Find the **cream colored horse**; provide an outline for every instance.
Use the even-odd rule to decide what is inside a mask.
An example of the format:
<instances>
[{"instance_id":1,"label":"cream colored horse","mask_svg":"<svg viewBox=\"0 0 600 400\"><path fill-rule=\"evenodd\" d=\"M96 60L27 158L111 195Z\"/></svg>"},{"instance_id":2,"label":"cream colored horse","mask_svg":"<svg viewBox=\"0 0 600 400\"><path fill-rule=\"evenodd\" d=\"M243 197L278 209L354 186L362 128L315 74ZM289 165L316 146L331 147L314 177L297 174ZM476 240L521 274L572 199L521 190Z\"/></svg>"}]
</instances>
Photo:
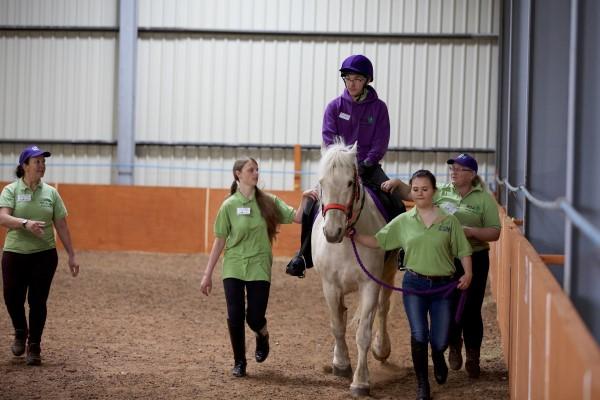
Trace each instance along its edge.
<instances>
[{"instance_id":1,"label":"cream colored horse","mask_svg":"<svg viewBox=\"0 0 600 400\"><path fill-rule=\"evenodd\" d=\"M387 316L390 305L391 290L382 288L364 273L358 264L350 241L345 235L347 228L352 225L360 232L366 234L374 234L386 223L375 204L358 179L356 161L356 145L350 147L337 143L324 150L320 165L321 210L315 222L312 232L312 255L315 265L321 276L324 295L330 312L331 326L335 342L333 358L333 371L335 375L351 377L352 369L345 337L347 322L347 310L343 299L347 293L359 291L359 303L356 312L359 319L356 335L358 358L350 389L353 395L367 395L371 392L367 362L368 351L370 346L375 358L384 362L389 356L391 348L387 326ZM357 244L359 254L363 263L373 275L389 284L393 283L396 267L395 257L391 257L384 267L384 251L368 248ZM372 328L377 313L377 333L372 341Z\"/></svg>"}]
</instances>

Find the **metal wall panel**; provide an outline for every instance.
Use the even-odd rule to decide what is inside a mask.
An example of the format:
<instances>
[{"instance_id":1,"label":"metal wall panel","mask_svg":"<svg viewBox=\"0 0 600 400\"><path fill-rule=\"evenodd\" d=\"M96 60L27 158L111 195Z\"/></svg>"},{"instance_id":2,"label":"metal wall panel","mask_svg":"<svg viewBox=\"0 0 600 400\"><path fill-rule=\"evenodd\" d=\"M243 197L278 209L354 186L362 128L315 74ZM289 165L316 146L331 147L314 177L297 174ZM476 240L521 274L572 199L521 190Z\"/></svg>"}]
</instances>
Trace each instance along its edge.
<instances>
[{"instance_id":1,"label":"metal wall panel","mask_svg":"<svg viewBox=\"0 0 600 400\"><path fill-rule=\"evenodd\" d=\"M373 60L375 67L375 88L390 110L391 132L390 146L494 148L496 139L497 81L497 45L491 42L408 40L389 42L353 42L276 39L242 39L228 36L215 38L201 36L171 37L144 35L139 44L138 77L137 138L142 141L285 144L320 145L322 114L327 103L342 92L343 84L337 71L344 56L354 53L364 53Z\"/></svg>"},{"instance_id":2,"label":"metal wall panel","mask_svg":"<svg viewBox=\"0 0 600 400\"><path fill-rule=\"evenodd\" d=\"M139 146L136 155L135 181L137 185L225 188L229 187L232 181L232 166L236 159L248 156L255 158L259 164L262 186L267 190L293 190L294 174L293 150L283 149L231 148ZM39 146L53 154L47 161L47 171L44 179L48 182L92 184L112 184L116 176L116 150L113 146L44 144ZM431 170L440 182L448 181L446 160L457 155L453 153L394 152L387 155L383 167L389 176L407 181L411 174L422 168ZM0 181L9 181L15 178L14 174L20 152L28 145L24 143L3 144L0 153ZM318 174L320 150L303 150L301 185L302 190L315 186L318 182ZM479 174L493 187L495 157L493 154L473 153L479 164Z\"/></svg>"},{"instance_id":3,"label":"metal wall panel","mask_svg":"<svg viewBox=\"0 0 600 400\"><path fill-rule=\"evenodd\" d=\"M47 26L108 26L113 27L117 25L118 6L118 0L0 0L0 25L11 25L20 26L24 25Z\"/></svg>"},{"instance_id":4,"label":"metal wall panel","mask_svg":"<svg viewBox=\"0 0 600 400\"><path fill-rule=\"evenodd\" d=\"M341 60L351 53L365 53L375 63L375 87L390 109L392 132L390 147L494 148L496 135L497 47L499 0L330 0L326 1L218 0L139 0L139 24L143 27L138 44L136 110L136 142L204 142L233 144L320 145L322 113L326 103L341 93L343 86L337 71ZM0 139L38 141L114 141L116 126L116 33L86 33L85 26L116 26L118 1L0 1L0 25L63 26L67 31L0 31ZM135 162L135 184L224 187L229 185L232 160L249 151L260 160L267 189L292 189L293 179L293 155L290 149L248 149L138 146ZM97 155L95 146L59 147L78 171L76 175L65 168L57 177L73 182L111 183L116 158ZM439 152L389 153L384 164L391 174L405 177L422 166L445 172L445 156ZM316 184L319 151L303 151L303 188ZM162 32L151 29L163 27L198 29L194 32ZM347 37L305 34L311 32L356 33ZM17 158L14 154L7 156L3 144L0 158ZM376 38L367 36L374 33L392 34ZM99 147L112 155L113 147ZM282 31L276 36L265 31Z\"/></svg>"},{"instance_id":5,"label":"metal wall panel","mask_svg":"<svg viewBox=\"0 0 600 400\"><path fill-rule=\"evenodd\" d=\"M67 33L54 34L50 33L6 32L0 34L0 138L24 140L95 140L114 141L116 72L115 59L115 35L108 33L89 33L85 34Z\"/></svg>"},{"instance_id":6,"label":"metal wall panel","mask_svg":"<svg viewBox=\"0 0 600 400\"><path fill-rule=\"evenodd\" d=\"M293 190L294 174L293 149L261 149L254 147L231 148L178 146L172 147L150 146L140 146L136 155L135 183L140 185L224 188L229 187L233 179L231 169L235 160L247 156L253 157L258 161L262 184L268 190ZM449 181L446 161L457 154L446 152L427 153L423 152L389 152L382 166L389 176L407 181L412 173L420 169L430 169L441 182ZM318 184L319 163L321 154L320 150L305 149L302 153L301 180L301 189L305 190ZM493 187L495 156L490 153L473 153L479 164L479 175Z\"/></svg>"},{"instance_id":7,"label":"metal wall panel","mask_svg":"<svg viewBox=\"0 0 600 400\"><path fill-rule=\"evenodd\" d=\"M175 2L167 0L139 0L139 24L143 27L167 27L201 29L295 31L341 32L400 33L498 33L499 0L302 0L179 0Z\"/></svg>"},{"instance_id":8,"label":"metal wall panel","mask_svg":"<svg viewBox=\"0 0 600 400\"><path fill-rule=\"evenodd\" d=\"M190 147L183 146L171 147L149 146L139 146L137 153L135 175L135 183L141 185L160 186L164 185L190 187L228 188L233 180L232 168L235 160L246 157L251 157L257 160L259 167L261 184L268 190L293 190L294 162L293 150L281 149Z\"/></svg>"},{"instance_id":9,"label":"metal wall panel","mask_svg":"<svg viewBox=\"0 0 600 400\"><path fill-rule=\"evenodd\" d=\"M116 155L115 149L111 146L95 145L74 145L40 144L40 148L51 152L52 156L46 161L47 169L43 180L49 183L69 183L92 184L111 184L116 173L114 162ZM1 144L0 159L0 181L11 181L15 179L15 171L20 153L29 144L23 143Z\"/></svg>"}]
</instances>

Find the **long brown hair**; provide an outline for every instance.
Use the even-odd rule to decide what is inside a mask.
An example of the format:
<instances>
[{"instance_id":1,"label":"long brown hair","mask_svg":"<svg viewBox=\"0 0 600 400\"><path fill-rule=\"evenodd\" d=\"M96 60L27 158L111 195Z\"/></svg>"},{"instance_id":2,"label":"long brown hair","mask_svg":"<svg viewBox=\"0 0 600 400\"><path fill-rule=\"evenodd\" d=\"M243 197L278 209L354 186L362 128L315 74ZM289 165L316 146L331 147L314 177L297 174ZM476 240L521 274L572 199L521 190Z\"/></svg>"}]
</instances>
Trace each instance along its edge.
<instances>
[{"instance_id":1,"label":"long brown hair","mask_svg":"<svg viewBox=\"0 0 600 400\"><path fill-rule=\"evenodd\" d=\"M272 197L261 190L257 187L255 187L255 198L267 226L267 230L269 241L272 243L278 232L278 226L282 221L282 217ZM238 178L235 172L240 172L248 162L253 162L257 167L258 165L256 160L250 157L244 157L246 158L239 159L234 162L233 169L233 174L234 180L231 185L230 190L230 195L232 195L238 190Z\"/></svg>"},{"instance_id":2,"label":"long brown hair","mask_svg":"<svg viewBox=\"0 0 600 400\"><path fill-rule=\"evenodd\" d=\"M472 188L473 187L477 187L475 186L479 185L481 186L483 190L487 190L487 185L483 180L478 174L475 174L475 175L471 181Z\"/></svg>"}]
</instances>

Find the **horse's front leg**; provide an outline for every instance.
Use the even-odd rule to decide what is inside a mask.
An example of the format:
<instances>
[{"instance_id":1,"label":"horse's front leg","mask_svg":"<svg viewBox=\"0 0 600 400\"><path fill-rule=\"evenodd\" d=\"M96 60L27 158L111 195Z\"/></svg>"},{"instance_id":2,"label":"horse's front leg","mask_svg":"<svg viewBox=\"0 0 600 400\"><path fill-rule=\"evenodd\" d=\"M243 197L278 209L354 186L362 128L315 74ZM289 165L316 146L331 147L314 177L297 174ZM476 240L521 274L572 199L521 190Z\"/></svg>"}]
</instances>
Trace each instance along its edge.
<instances>
[{"instance_id":1,"label":"horse's front leg","mask_svg":"<svg viewBox=\"0 0 600 400\"><path fill-rule=\"evenodd\" d=\"M332 365L334 375L350 378L352 374L352 369L349 356L348 349L345 338L347 318L347 309L344 304L343 291L334 285L323 282L323 289L327 304L330 311L330 318L332 333L335 339L334 353Z\"/></svg>"},{"instance_id":2,"label":"horse's front leg","mask_svg":"<svg viewBox=\"0 0 600 400\"><path fill-rule=\"evenodd\" d=\"M367 358L372 338L372 327L378 300L379 287L373 281L360 287L360 319L356 334L356 339L358 354L356 369L353 377L353 381L350 388L351 392L354 396L367 396L370 392L370 385Z\"/></svg>"}]
</instances>

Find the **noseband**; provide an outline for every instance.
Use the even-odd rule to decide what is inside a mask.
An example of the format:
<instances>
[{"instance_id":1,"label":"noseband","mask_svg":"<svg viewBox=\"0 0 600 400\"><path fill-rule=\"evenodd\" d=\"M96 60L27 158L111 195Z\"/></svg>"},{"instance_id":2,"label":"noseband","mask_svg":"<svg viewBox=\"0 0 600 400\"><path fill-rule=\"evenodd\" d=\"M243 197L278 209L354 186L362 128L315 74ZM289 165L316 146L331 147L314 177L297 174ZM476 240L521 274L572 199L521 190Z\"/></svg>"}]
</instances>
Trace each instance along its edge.
<instances>
[{"instance_id":1,"label":"noseband","mask_svg":"<svg viewBox=\"0 0 600 400\"><path fill-rule=\"evenodd\" d=\"M357 172L356 168L355 166L354 171L353 186L354 188L351 199L347 205L342 204L338 203L333 203L323 204L321 208L323 219L326 213L331 210L339 210L343 212L346 216L346 221L348 222L353 221L347 225L351 226L357 221L364 204L365 198L364 194L362 198L361 206L356 215L353 214L354 208L354 203L359 200L360 196L360 186L361 186Z\"/></svg>"}]
</instances>

